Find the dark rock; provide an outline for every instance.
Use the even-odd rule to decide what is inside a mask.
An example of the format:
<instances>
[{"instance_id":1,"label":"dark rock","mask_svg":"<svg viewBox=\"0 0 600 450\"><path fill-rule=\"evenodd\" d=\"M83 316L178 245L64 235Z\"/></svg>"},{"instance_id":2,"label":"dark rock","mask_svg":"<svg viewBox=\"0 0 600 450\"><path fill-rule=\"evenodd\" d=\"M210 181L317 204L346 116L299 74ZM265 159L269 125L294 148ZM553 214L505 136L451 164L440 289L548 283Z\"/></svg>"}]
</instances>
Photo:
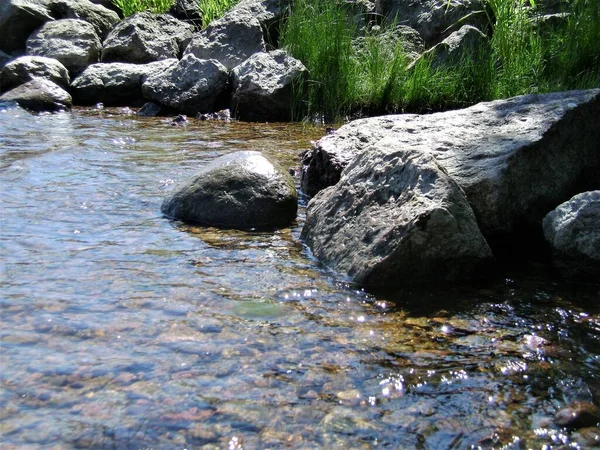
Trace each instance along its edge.
<instances>
[{"instance_id":1,"label":"dark rock","mask_svg":"<svg viewBox=\"0 0 600 450\"><path fill-rule=\"evenodd\" d=\"M59 85L64 89L68 89L70 81L68 70L56 59L37 56L24 56L13 60L6 65L0 73L0 91L4 92L24 83L30 81L34 78L45 78Z\"/></svg>"},{"instance_id":2,"label":"dark rock","mask_svg":"<svg viewBox=\"0 0 600 450\"><path fill-rule=\"evenodd\" d=\"M246 13L235 13L231 12L225 16L211 23L206 29L195 35L185 50L184 55L193 55L200 59L215 59L228 69L232 69L246 60L255 53L264 52L266 48L260 23L255 17Z\"/></svg>"},{"instance_id":3,"label":"dark rock","mask_svg":"<svg viewBox=\"0 0 600 450\"><path fill-rule=\"evenodd\" d=\"M150 102L146 102L140 109L137 113L138 116L147 117L154 117L158 116L161 112L162 110L161 106L156 104L157 103Z\"/></svg>"},{"instance_id":4,"label":"dark rock","mask_svg":"<svg viewBox=\"0 0 600 450\"><path fill-rule=\"evenodd\" d=\"M217 101L228 88L229 76L227 69L215 60L201 60L188 53L177 64L169 66L166 70L148 77L141 87L145 98L174 109L179 112L194 116L198 113L213 111Z\"/></svg>"},{"instance_id":5,"label":"dark rock","mask_svg":"<svg viewBox=\"0 0 600 450\"><path fill-rule=\"evenodd\" d=\"M48 21L54 20L48 9L43 2L36 2L24 0L2 0L0 3L0 50L10 54L17 55L23 52L26 47L26 41L32 32Z\"/></svg>"},{"instance_id":6,"label":"dark rock","mask_svg":"<svg viewBox=\"0 0 600 450\"><path fill-rule=\"evenodd\" d=\"M430 152L464 190L485 236L506 235L517 231L540 229L540 223L549 210L567 200L585 185L597 190L600 183L600 128L597 123L600 115L600 89L524 96L478 104L466 109L426 115L393 115L357 120L338 129L335 134L324 136L304 158L301 185L306 194L313 195L321 189L337 182L344 167L357 155L380 140L391 136L395 142L394 147L417 147Z\"/></svg>"},{"instance_id":7,"label":"dark rock","mask_svg":"<svg viewBox=\"0 0 600 450\"><path fill-rule=\"evenodd\" d=\"M225 15L248 15L256 18L259 22L263 30L264 41L274 45L278 42L279 36L279 26L289 12L289 8L291 4L291 0L241 0Z\"/></svg>"},{"instance_id":8,"label":"dark rock","mask_svg":"<svg viewBox=\"0 0 600 450\"><path fill-rule=\"evenodd\" d=\"M197 30L201 30L202 26L202 15L198 6L197 0L177 0L168 11L169 14L182 21L190 24Z\"/></svg>"},{"instance_id":9,"label":"dark rock","mask_svg":"<svg viewBox=\"0 0 600 450\"><path fill-rule=\"evenodd\" d=\"M122 21L112 29L104 42L101 58L103 62L122 62L142 64L165 59L178 58L184 48L191 38L194 26L176 19L168 14L155 14L148 12L142 12L133 15Z\"/></svg>"},{"instance_id":10,"label":"dark rock","mask_svg":"<svg viewBox=\"0 0 600 450\"><path fill-rule=\"evenodd\" d=\"M461 189L427 151L409 147L396 146L394 139L384 139L363 152L346 167L339 182L334 186L322 191L309 202L307 209L307 219L302 232L302 237L318 259L339 272L346 273L355 282L374 286L429 282L447 282L463 280L485 273L493 259L491 251L479 230L475 217Z\"/></svg>"},{"instance_id":11,"label":"dark rock","mask_svg":"<svg viewBox=\"0 0 600 450\"><path fill-rule=\"evenodd\" d=\"M261 227L284 226L295 220L297 211L297 195L293 181L287 172L258 152L244 151L225 155L208 164L190 179L180 184L162 204L162 211L167 217L213 226L244 229Z\"/></svg>"},{"instance_id":12,"label":"dark rock","mask_svg":"<svg viewBox=\"0 0 600 450\"><path fill-rule=\"evenodd\" d=\"M554 421L557 426L572 429L576 429L588 427L594 427L600 425L600 408L589 402L574 402L565 408L558 411L554 417Z\"/></svg>"},{"instance_id":13,"label":"dark rock","mask_svg":"<svg viewBox=\"0 0 600 450\"><path fill-rule=\"evenodd\" d=\"M23 108L36 112L69 110L72 106L72 100L70 94L53 82L42 78L36 78L11 90L0 96L0 102L15 102Z\"/></svg>"},{"instance_id":14,"label":"dark rock","mask_svg":"<svg viewBox=\"0 0 600 450\"><path fill-rule=\"evenodd\" d=\"M173 126L185 126L189 124L189 122L186 115L179 115L172 119L173 120L169 123Z\"/></svg>"},{"instance_id":15,"label":"dark rock","mask_svg":"<svg viewBox=\"0 0 600 450\"><path fill-rule=\"evenodd\" d=\"M268 53L257 53L235 68L232 73L232 83L233 87L232 106L236 118L243 120L266 121L290 121L293 105L293 95L292 88L295 83L302 83L307 72L303 64L298 60L288 55L282 50L278 50Z\"/></svg>"},{"instance_id":16,"label":"dark rock","mask_svg":"<svg viewBox=\"0 0 600 450\"><path fill-rule=\"evenodd\" d=\"M9 62L14 59L12 56L0 50L0 69L3 69L6 65Z\"/></svg>"},{"instance_id":17,"label":"dark rock","mask_svg":"<svg viewBox=\"0 0 600 450\"><path fill-rule=\"evenodd\" d=\"M27 39L27 53L34 56L43 56L56 59L62 63L72 75L82 71L89 65L97 61L101 45L100 40L93 26L85 21L74 19L64 19L46 23Z\"/></svg>"},{"instance_id":18,"label":"dark rock","mask_svg":"<svg viewBox=\"0 0 600 450\"><path fill-rule=\"evenodd\" d=\"M543 221L544 236L552 249L553 263L559 274L568 279L580 281L588 281L600 283L600 190L578 194L546 215Z\"/></svg>"},{"instance_id":19,"label":"dark rock","mask_svg":"<svg viewBox=\"0 0 600 450\"><path fill-rule=\"evenodd\" d=\"M51 13L55 19L78 19L83 20L93 25L98 35L101 39L105 38L112 27L118 23L120 19L117 13L100 5L93 3L88 0L50 0L48 7Z\"/></svg>"},{"instance_id":20,"label":"dark rock","mask_svg":"<svg viewBox=\"0 0 600 450\"><path fill-rule=\"evenodd\" d=\"M123 106L143 103L142 85L148 77L158 74L177 63L177 59L170 59L144 64L110 63L98 63L90 66L73 81L71 88L75 103L79 105L90 105L101 102L108 106Z\"/></svg>"}]
</instances>

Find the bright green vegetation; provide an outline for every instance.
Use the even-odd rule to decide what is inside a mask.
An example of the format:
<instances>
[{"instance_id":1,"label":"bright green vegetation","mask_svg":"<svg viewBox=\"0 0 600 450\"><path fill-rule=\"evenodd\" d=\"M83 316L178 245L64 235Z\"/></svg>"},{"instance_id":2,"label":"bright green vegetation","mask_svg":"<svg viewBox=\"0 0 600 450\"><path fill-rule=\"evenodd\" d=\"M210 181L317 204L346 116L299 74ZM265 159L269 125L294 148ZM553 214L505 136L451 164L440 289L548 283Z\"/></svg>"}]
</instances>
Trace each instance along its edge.
<instances>
[{"instance_id":1,"label":"bright green vegetation","mask_svg":"<svg viewBox=\"0 0 600 450\"><path fill-rule=\"evenodd\" d=\"M122 11L124 17L127 17L136 13L148 10L155 13L165 13L173 4L175 0L112 0L115 5Z\"/></svg>"},{"instance_id":2,"label":"bright green vegetation","mask_svg":"<svg viewBox=\"0 0 600 450\"><path fill-rule=\"evenodd\" d=\"M202 27L205 28L213 21L221 17L240 0L198 0L198 7L202 15Z\"/></svg>"},{"instance_id":3,"label":"bright green vegetation","mask_svg":"<svg viewBox=\"0 0 600 450\"><path fill-rule=\"evenodd\" d=\"M359 114L375 114L387 112L413 111L420 112L461 107L481 101L508 97L516 95L600 86L600 9L596 0L570 0L565 7L566 17L553 23L540 24L535 18L537 5L531 0L487 0L487 7L478 14L487 16L489 38L483 44L441 64L435 64L433 58L422 57L413 64L403 40L390 38L395 23L374 27L367 27L366 36L356 39L360 34L356 18L340 0L295 0L291 15L282 28L280 44L305 64L310 73L308 83L301 89L296 89L297 103L296 117L317 117L327 121L338 121Z\"/></svg>"}]
</instances>

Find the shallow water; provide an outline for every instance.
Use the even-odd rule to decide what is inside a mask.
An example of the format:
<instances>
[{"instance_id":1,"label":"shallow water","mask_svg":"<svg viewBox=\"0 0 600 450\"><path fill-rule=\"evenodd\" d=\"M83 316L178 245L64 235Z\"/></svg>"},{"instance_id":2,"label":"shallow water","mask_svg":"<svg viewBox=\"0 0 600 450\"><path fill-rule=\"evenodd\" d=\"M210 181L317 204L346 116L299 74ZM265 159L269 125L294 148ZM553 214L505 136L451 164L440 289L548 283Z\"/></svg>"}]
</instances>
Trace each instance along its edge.
<instances>
[{"instance_id":1,"label":"shallow water","mask_svg":"<svg viewBox=\"0 0 600 450\"><path fill-rule=\"evenodd\" d=\"M581 433L571 434L552 425L553 414L572 400L600 401L600 293L598 287L570 285L553 280L541 269L505 273L503 277L474 286L439 289L401 289L394 293L370 295L340 280L312 259L299 240L304 205L294 226L273 232L228 231L190 226L164 219L159 212L162 199L174 184L217 156L236 150L261 150L289 168L298 165L297 155L325 130L300 125L194 122L186 127L173 127L163 119L142 119L119 110L82 110L71 113L33 116L19 109L3 109L0 115L1 368L0 429L2 448L234 449L275 448L549 448L589 446Z\"/></svg>"}]
</instances>

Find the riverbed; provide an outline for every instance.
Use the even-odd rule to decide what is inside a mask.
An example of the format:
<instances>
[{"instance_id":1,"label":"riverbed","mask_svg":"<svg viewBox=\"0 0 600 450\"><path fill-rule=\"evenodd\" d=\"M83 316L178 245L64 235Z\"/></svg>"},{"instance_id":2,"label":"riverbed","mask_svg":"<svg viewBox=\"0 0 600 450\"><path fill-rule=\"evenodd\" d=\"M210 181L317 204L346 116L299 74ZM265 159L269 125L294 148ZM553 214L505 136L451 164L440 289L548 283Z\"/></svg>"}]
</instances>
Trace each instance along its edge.
<instances>
[{"instance_id":1,"label":"riverbed","mask_svg":"<svg viewBox=\"0 0 600 450\"><path fill-rule=\"evenodd\" d=\"M568 284L555 279L545 266L535 263L507 268L493 279L456 287L400 288L392 293L368 293L320 265L300 240L306 198L301 198L298 221L288 228L268 231L217 230L168 220L160 214L160 204L174 184L193 174L203 163L237 150L260 150L287 168L298 169L298 154L326 132L323 127L301 124L260 124L191 120L187 126L173 126L167 118L138 118L130 109L85 109L50 115L31 115L20 108L0 107L0 331L1 345L0 440L3 449L55 449L88 448L142 449L387 448L393 449L546 448L589 446L589 435L557 429L551 418L573 400L600 402L600 287Z\"/></svg>"}]
</instances>

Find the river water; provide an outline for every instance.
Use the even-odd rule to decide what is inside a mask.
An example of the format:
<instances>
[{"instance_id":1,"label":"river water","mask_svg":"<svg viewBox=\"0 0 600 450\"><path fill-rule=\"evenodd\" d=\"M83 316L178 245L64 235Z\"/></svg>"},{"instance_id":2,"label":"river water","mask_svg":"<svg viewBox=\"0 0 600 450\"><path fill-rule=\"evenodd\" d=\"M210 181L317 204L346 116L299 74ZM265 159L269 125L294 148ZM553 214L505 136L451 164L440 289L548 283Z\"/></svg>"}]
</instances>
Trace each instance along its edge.
<instances>
[{"instance_id":1,"label":"river water","mask_svg":"<svg viewBox=\"0 0 600 450\"><path fill-rule=\"evenodd\" d=\"M177 181L195 172L200 165L230 151L261 150L287 167L298 166L298 154L324 133L323 129L294 124L254 124L193 121L188 127L172 127L165 118L138 118L124 110L89 110L34 116L14 107L0 111L1 376L0 431L2 449L73 448L145 449L380 448L404 449L489 448L550 448L586 446L586 433L568 433L552 425L555 412L574 400L600 401L600 288L555 282L539 267L507 271L495 280L454 288L401 289L393 293L372 295L348 284L315 261L299 239L305 206L302 200L297 224L271 232L225 231L171 222L160 215L160 202Z\"/></svg>"}]
</instances>

